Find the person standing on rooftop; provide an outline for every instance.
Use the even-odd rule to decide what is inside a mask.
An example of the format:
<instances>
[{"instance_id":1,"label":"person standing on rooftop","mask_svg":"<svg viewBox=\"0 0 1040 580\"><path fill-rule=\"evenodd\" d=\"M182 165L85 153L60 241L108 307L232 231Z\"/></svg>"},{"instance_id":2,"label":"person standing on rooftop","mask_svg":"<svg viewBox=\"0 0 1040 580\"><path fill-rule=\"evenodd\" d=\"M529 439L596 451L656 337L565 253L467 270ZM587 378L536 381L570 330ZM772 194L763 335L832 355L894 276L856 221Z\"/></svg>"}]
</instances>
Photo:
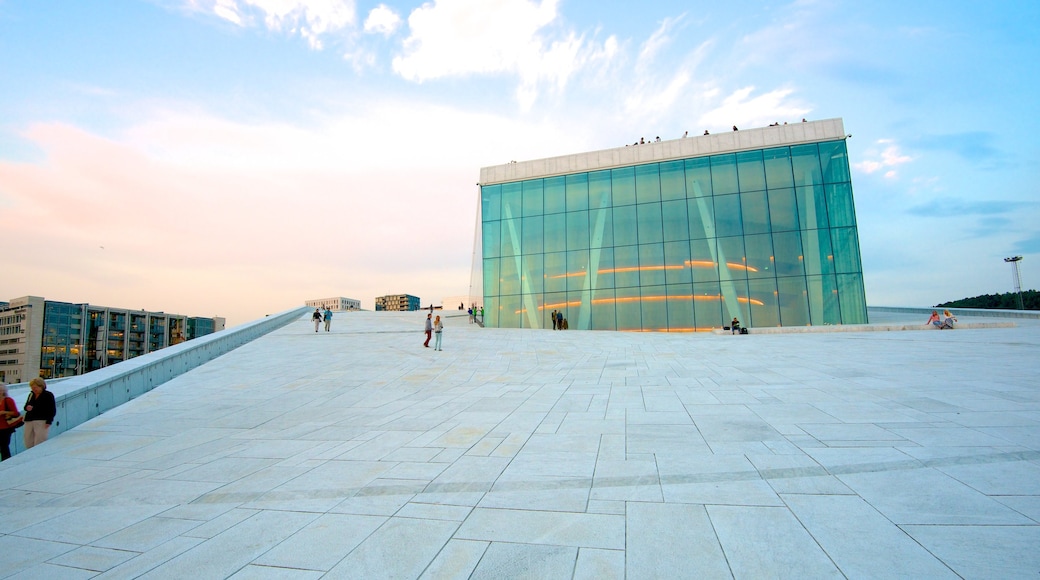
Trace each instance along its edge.
<instances>
[{"instance_id":1,"label":"person standing on rooftop","mask_svg":"<svg viewBox=\"0 0 1040 580\"><path fill-rule=\"evenodd\" d=\"M433 325L434 329L435 337L435 344L434 346L435 350L440 351L442 350L441 345L443 330L443 325L441 321L441 317L438 315L434 321Z\"/></svg>"},{"instance_id":2,"label":"person standing on rooftop","mask_svg":"<svg viewBox=\"0 0 1040 580\"><path fill-rule=\"evenodd\" d=\"M30 381L31 392L24 406L25 411L23 434L24 449L29 449L47 440L50 427L56 414L56 405L54 395L46 390L46 384L43 378L37 377Z\"/></svg>"},{"instance_id":3,"label":"person standing on rooftop","mask_svg":"<svg viewBox=\"0 0 1040 580\"><path fill-rule=\"evenodd\" d=\"M425 331L426 339L423 345L425 347L429 347L429 341L431 340L432 330L433 332L432 314L428 314L425 323Z\"/></svg>"},{"instance_id":4,"label":"person standing on rooftop","mask_svg":"<svg viewBox=\"0 0 1040 580\"><path fill-rule=\"evenodd\" d=\"M330 331L331 323L333 317L333 313L327 306L323 313L324 320L325 326L325 331L328 332Z\"/></svg>"},{"instance_id":5,"label":"person standing on rooftop","mask_svg":"<svg viewBox=\"0 0 1040 580\"><path fill-rule=\"evenodd\" d=\"M312 320L314 323L314 327L316 334L319 330L319 326L322 320L322 316L320 308L316 308L312 316Z\"/></svg>"},{"instance_id":6,"label":"person standing on rooftop","mask_svg":"<svg viewBox=\"0 0 1040 580\"><path fill-rule=\"evenodd\" d=\"M8 427L8 420L19 416L19 412L15 401L10 396L6 384L0 382L0 400L2 400L2 405L0 405L0 434L0 461L11 458L10 441L15 429Z\"/></svg>"}]
</instances>

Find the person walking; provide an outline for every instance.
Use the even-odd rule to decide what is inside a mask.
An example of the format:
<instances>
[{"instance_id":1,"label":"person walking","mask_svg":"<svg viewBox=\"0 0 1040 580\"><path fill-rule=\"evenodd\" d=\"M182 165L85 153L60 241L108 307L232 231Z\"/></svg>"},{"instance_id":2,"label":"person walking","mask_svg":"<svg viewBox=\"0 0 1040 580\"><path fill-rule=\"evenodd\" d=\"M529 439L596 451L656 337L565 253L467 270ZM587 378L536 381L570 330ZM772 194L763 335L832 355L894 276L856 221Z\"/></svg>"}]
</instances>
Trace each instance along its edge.
<instances>
[{"instance_id":1,"label":"person walking","mask_svg":"<svg viewBox=\"0 0 1040 580\"><path fill-rule=\"evenodd\" d=\"M25 411L23 434L24 449L29 449L47 440L50 427L56 414L56 405L54 395L46 390L46 384L43 378L37 377L30 381L31 392L23 407Z\"/></svg>"},{"instance_id":2,"label":"person walking","mask_svg":"<svg viewBox=\"0 0 1040 580\"><path fill-rule=\"evenodd\" d=\"M326 307L323 314L325 326L325 331L328 332L330 331L331 323L333 316L333 312L327 307Z\"/></svg>"},{"instance_id":3,"label":"person walking","mask_svg":"<svg viewBox=\"0 0 1040 580\"><path fill-rule=\"evenodd\" d=\"M425 323L425 331L426 339L423 345L425 347L429 347L429 341L430 343L433 327L432 314L428 314Z\"/></svg>"},{"instance_id":4,"label":"person walking","mask_svg":"<svg viewBox=\"0 0 1040 580\"><path fill-rule=\"evenodd\" d=\"M435 319L433 325L435 337L435 343L434 347L436 351L441 351L443 325L441 321L441 317L438 315Z\"/></svg>"},{"instance_id":5,"label":"person walking","mask_svg":"<svg viewBox=\"0 0 1040 580\"><path fill-rule=\"evenodd\" d=\"M552 314L551 312L551 317L553 330L556 330L557 326L557 311L553 310Z\"/></svg>"},{"instance_id":6,"label":"person walking","mask_svg":"<svg viewBox=\"0 0 1040 580\"><path fill-rule=\"evenodd\" d=\"M322 320L322 316L320 308L316 308L312 316L312 320L314 323L314 327L316 334L319 330L319 326Z\"/></svg>"},{"instance_id":7,"label":"person walking","mask_svg":"<svg viewBox=\"0 0 1040 580\"><path fill-rule=\"evenodd\" d=\"M16 428L9 425L9 421L20 416L16 403L9 395L6 384L0 382L0 399L2 399L2 404L0 404L0 461L4 461L12 456L10 448L10 440Z\"/></svg>"}]
</instances>

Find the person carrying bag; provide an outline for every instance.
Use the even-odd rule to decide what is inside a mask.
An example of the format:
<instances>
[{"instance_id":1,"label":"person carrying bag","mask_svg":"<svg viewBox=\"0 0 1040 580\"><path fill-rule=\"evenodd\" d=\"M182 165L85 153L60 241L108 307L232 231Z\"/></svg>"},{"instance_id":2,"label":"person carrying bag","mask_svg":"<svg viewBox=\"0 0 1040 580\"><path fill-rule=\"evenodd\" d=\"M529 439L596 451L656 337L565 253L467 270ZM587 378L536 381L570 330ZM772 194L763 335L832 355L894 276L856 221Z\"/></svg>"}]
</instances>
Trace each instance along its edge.
<instances>
[{"instance_id":1,"label":"person carrying bag","mask_svg":"<svg viewBox=\"0 0 1040 580\"><path fill-rule=\"evenodd\" d=\"M16 403L9 395L6 384L0 382L0 397L2 397L2 405L0 405L0 461L3 461L11 457L10 444L11 437L16 429L22 425L23 421L23 417L19 411Z\"/></svg>"}]
</instances>

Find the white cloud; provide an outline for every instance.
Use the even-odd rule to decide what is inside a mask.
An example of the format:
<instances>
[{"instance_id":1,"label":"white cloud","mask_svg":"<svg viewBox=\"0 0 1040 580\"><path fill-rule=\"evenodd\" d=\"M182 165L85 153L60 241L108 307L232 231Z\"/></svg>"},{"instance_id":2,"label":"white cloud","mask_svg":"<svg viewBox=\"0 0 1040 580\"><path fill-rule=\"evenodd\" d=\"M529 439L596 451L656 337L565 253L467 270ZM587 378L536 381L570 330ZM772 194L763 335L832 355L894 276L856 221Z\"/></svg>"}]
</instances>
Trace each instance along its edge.
<instances>
[{"instance_id":1,"label":"white cloud","mask_svg":"<svg viewBox=\"0 0 1040 580\"><path fill-rule=\"evenodd\" d=\"M372 9L366 19L363 27L365 32L370 33L380 34L388 36L395 32L402 22L401 18L395 11L384 4L380 4L377 8Z\"/></svg>"},{"instance_id":2,"label":"white cloud","mask_svg":"<svg viewBox=\"0 0 1040 580\"><path fill-rule=\"evenodd\" d=\"M561 32L554 37L544 30L557 20L557 0L543 0L539 3L526 0L435 0L413 11L408 19L410 35L403 43L403 54L393 59L393 70L403 78L417 82L446 77L456 77L478 74L490 75L504 73L516 74L522 80L516 95L525 109L538 97L540 83L547 82L561 89L574 73L592 61L611 58L617 51L617 41L611 38L601 45L595 45L573 31Z\"/></svg>"},{"instance_id":3,"label":"white cloud","mask_svg":"<svg viewBox=\"0 0 1040 580\"><path fill-rule=\"evenodd\" d=\"M902 153L898 145L894 143L892 139L879 139L876 143L880 145L888 145L878 153L874 152L875 159L866 159L861 162L853 164L853 167L867 174L872 174L883 169L889 169L882 175L888 179L895 179L898 175L894 168L900 165L910 162L913 158Z\"/></svg>"},{"instance_id":4,"label":"white cloud","mask_svg":"<svg viewBox=\"0 0 1040 580\"><path fill-rule=\"evenodd\" d=\"M722 104L700 117L698 121L702 126L727 128L733 125L748 127L764 126L774 122L802 119L811 110L787 99L793 93L793 89L778 89L753 97L754 86L748 86L735 91L723 99Z\"/></svg>"},{"instance_id":5,"label":"white cloud","mask_svg":"<svg viewBox=\"0 0 1040 580\"><path fill-rule=\"evenodd\" d=\"M314 50L320 50L323 46L322 37L354 25L356 20L354 0L187 0L186 4L192 10L210 12L219 17L240 26L253 26L253 16L259 16L268 30L303 36Z\"/></svg>"}]
</instances>

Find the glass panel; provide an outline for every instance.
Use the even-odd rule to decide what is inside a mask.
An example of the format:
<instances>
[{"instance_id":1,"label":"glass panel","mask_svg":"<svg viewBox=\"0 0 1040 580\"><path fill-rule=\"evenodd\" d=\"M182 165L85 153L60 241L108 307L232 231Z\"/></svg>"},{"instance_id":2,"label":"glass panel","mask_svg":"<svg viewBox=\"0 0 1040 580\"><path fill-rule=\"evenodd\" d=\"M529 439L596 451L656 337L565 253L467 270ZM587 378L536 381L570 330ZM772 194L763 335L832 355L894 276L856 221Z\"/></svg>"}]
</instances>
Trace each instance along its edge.
<instances>
[{"instance_id":1,"label":"glass panel","mask_svg":"<svg viewBox=\"0 0 1040 580\"><path fill-rule=\"evenodd\" d=\"M565 291L567 282L566 273L566 252L544 253L544 272L543 276L544 284L545 293Z\"/></svg>"},{"instance_id":2,"label":"glass panel","mask_svg":"<svg viewBox=\"0 0 1040 580\"><path fill-rule=\"evenodd\" d=\"M835 266L835 272L839 274L861 272L860 253L856 228L837 228L831 230L831 236Z\"/></svg>"},{"instance_id":3,"label":"glass panel","mask_svg":"<svg viewBox=\"0 0 1040 580\"><path fill-rule=\"evenodd\" d=\"M614 207L635 204L636 199L635 190L635 185L634 168L630 167L611 170L611 184L612 198Z\"/></svg>"},{"instance_id":4,"label":"glass panel","mask_svg":"<svg viewBox=\"0 0 1040 580\"><path fill-rule=\"evenodd\" d=\"M723 327L723 322L721 304L721 291L718 282L706 282L693 284L694 302L694 317L695 325L698 330L705 330Z\"/></svg>"},{"instance_id":5,"label":"glass panel","mask_svg":"<svg viewBox=\"0 0 1040 580\"><path fill-rule=\"evenodd\" d=\"M499 327L504 328L519 328L521 319L521 297L517 295L512 295L508 296L501 296L499 299L499 307L498 311L499 317Z\"/></svg>"},{"instance_id":6,"label":"glass panel","mask_svg":"<svg viewBox=\"0 0 1040 580\"><path fill-rule=\"evenodd\" d=\"M744 239L746 257L746 269L748 278L756 278L775 277L773 266L772 240L770 234L746 235Z\"/></svg>"},{"instance_id":7,"label":"glass panel","mask_svg":"<svg viewBox=\"0 0 1040 580\"><path fill-rule=\"evenodd\" d=\"M795 188L801 229L821 229L829 227L828 223L825 191L822 185Z\"/></svg>"},{"instance_id":8,"label":"glass panel","mask_svg":"<svg viewBox=\"0 0 1040 580\"><path fill-rule=\"evenodd\" d=\"M773 233L773 266L776 276L801 276L805 274L801 242L801 232Z\"/></svg>"},{"instance_id":9,"label":"glass panel","mask_svg":"<svg viewBox=\"0 0 1040 580\"><path fill-rule=\"evenodd\" d=\"M829 223L831 228L840 227L856 226L855 212L853 202L851 183L843 183L841 184L831 184L826 186L826 193Z\"/></svg>"},{"instance_id":10,"label":"glass panel","mask_svg":"<svg viewBox=\"0 0 1040 580\"><path fill-rule=\"evenodd\" d=\"M634 205L618 207L613 208L613 226L614 242L615 246L635 245L637 242L636 209Z\"/></svg>"},{"instance_id":11,"label":"glass panel","mask_svg":"<svg viewBox=\"0 0 1040 580\"><path fill-rule=\"evenodd\" d=\"M499 264L500 260L497 258L485 258L483 261L484 287L484 293L485 297L490 296L496 296L501 293L499 291L500 286L499 282L500 278Z\"/></svg>"},{"instance_id":12,"label":"glass panel","mask_svg":"<svg viewBox=\"0 0 1040 580\"><path fill-rule=\"evenodd\" d=\"M690 283L692 280L690 262L690 244L685 240L680 242L666 242L664 245L665 263L667 267L665 272L667 284Z\"/></svg>"},{"instance_id":13,"label":"glass panel","mask_svg":"<svg viewBox=\"0 0 1040 580\"><path fill-rule=\"evenodd\" d=\"M541 254L543 251L543 219L541 215L523 218L522 231L522 253L526 255L535 254Z\"/></svg>"},{"instance_id":14,"label":"glass panel","mask_svg":"<svg viewBox=\"0 0 1040 580\"><path fill-rule=\"evenodd\" d=\"M665 283L665 269L663 244L658 243L656 244L647 244L639 246L639 269L640 271L639 282L641 286L645 286L656 285Z\"/></svg>"},{"instance_id":15,"label":"glass panel","mask_svg":"<svg viewBox=\"0 0 1040 580\"><path fill-rule=\"evenodd\" d=\"M642 330L641 321L640 290L637 286L629 288L620 288L616 290L616 301L615 306L616 310L617 330Z\"/></svg>"},{"instance_id":16,"label":"glass panel","mask_svg":"<svg viewBox=\"0 0 1040 580\"><path fill-rule=\"evenodd\" d=\"M589 219L590 247L611 247L614 245L613 230L613 213L611 208L604 209L592 210L589 213Z\"/></svg>"},{"instance_id":17,"label":"glass panel","mask_svg":"<svg viewBox=\"0 0 1040 580\"><path fill-rule=\"evenodd\" d=\"M663 202L661 205L661 209L663 221L663 237L664 241L690 240L687 210L687 200L684 198L679 200Z\"/></svg>"},{"instance_id":18,"label":"glass panel","mask_svg":"<svg viewBox=\"0 0 1040 580\"><path fill-rule=\"evenodd\" d=\"M487 258L499 257L501 250L500 244L501 236L501 221L487 222L482 224L482 228L483 242L482 246L483 256Z\"/></svg>"},{"instance_id":19,"label":"glass panel","mask_svg":"<svg viewBox=\"0 0 1040 580\"><path fill-rule=\"evenodd\" d=\"M765 191L758 191L756 192L742 192L740 196L743 224L743 229L745 234L751 234L768 233L770 230L768 204Z\"/></svg>"},{"instance_id":20,"label":"glass panel","mask_svg":"<svg viewBox=\"0 0 1040 580\"><path fill-rule=\"evenodd\" d=\"M689 199L687 204L688 208L689 230L690 239L712 238L716 236L714 209L714 199L711 197L699 197Z\"/></svg>"},{"instance_id":21,"label":"glass panel","mask_svg":"<svg viewBox=\"0 0 1040 580\"><path fill-rule=\"evenodd\" d=\"M668 298L667 307L668 329L672 331L694 331L694 317L692 288L691 284L669 284L666 288Z\"/></svg>"},{"instance_id":22,"label":"glass panel","mask_svg":"<svg viewBox=\"0 0 1040 580\"><path fill-rule=\"evenodd\" d=\"M519 257L501 258L500 294L504 295L509 294L520 294L520 274L519 270L521 261Z\"/></svg>"},{"instance_id":23,"label":"glass panel","mask_svg":"<svg viewBox=\"0 0 1040 580\"><path fill-rule=\"evenodd\" d=\"M641 297L640 304L642 329L652 331L666 331L668 328L667 295L665 287L661 286L643 286L641 289Z\"/></svg>"},{"instance_id":24,"label":"glass panel","mask_svg":"<svg viewBox=\"0 0 1040 580\"><path fill-rule=\"evenodd\" d=\"M522 281L522 294L533 294L540 295L544 289L543 255L539 255L523 256L522 262L523 276Z\"/></svg>"},{"instance_id":25,"label":"glass panel","mask_svg":"<svg viewBox=\"0 0 1040 580\"><path fill-rule=\"evenodd\" d=\"M523 182L522 194L523 198L523 216L533 216L542 215L543 211L543 179L536 179Z\"/></svg>"},{"instance_id":26,"label":"glass panel","mask_svg":"<svg viewBox=\"0 0 1040 580\"><path fill-rule=\"evenodd\" d=\"M636 167L635 172L637 199L637 203L643 204L644 203L659 202L661 198L660 186L659 169L658 164L651 164Z\"/></svg>"},{"instance_id":27,"label":"glass panel","mask_svg":"<svg viewBox=\"0 0 1040 580\"><path fill-rule=\"evenodd\" d=\"M598 290L594 292L592 300L591 329L598 330L617 330L615 315L615 296L613 288L606 290Z\"/></svg>"},{"instance_id":28,"label":"glass panel","mask_svg":"<svg viewBox=\"0 0 1040 580\"><path fill-rule=\"evenodd\" d=\"M484 322L486 327L499 327L499 300L497 296L485 296L484 302L485 310L485 317Z\"/></svg>"},{"instance_id":29,"label":"glass panel","mask_svg":"<svg viewBox=\"0 0 1040 580\"><path fill-rule=\"evenodd\" d=\"M566 249L566 218L565 214L552 214L544 216L544 226L543 235L545 252L551 252L562 251Z\"/></svg>"},{"instance_id":30,"label":"glass panel","mask_svg":"<svg viewBox=\"0 0 1040 580\"><path fill-rule=\"evenodd\" d=\"M567 212L567 249L571 250L582 249L587 249L589 246L589 221L588 223L589 211L581 211Z\"/></svg>"},{"instance_id":31,"label":"glass panel","mask_svg":"<svg viewBox=\"0 0 1040 580\"><path fill-rule=\"evenodd\" d=\"M590 209L607 208L611 206L611 175L609 170L605 170L589 173L589 205Z\"/></svg>"},{"instance_id":32,"label":"glass panel","mask_svg":"<svg viewBox=\"0 0 1040 580\"><path fill-rule=\"evenodd\" d=\"M744 263L743 244L743 237L731 237L717 239L720 285L723 302L723 314L727 322L734 316L743 321L749 321L747 307L748 294L746 281L747 273Z\"/></svg>"},{"instance_id":33,"label":"glass panel","mask_svg":"<svg viewBox=\"0 0 1040 580\"><path fill-rule=\"evenodd\" d=\"M818 144L820 152L820 158L824 183L838 183L851 181L849 171L848 160L846 150L845 143L843 140Z\"/></svg>"},{"instance_id":34,"label":"glass panel","mask_svg":"<svg viewBox=\"0 0 1040 580\"><path fill-rule=\"evenodd\" d=\"M742 152L737 154L737 160L739 187L741 192L745 192L765 190L765 179L762 150L755 150L753 151Z\"/></svg>"},{"instance_id":35,"label":"glass panel","mask_svg":"<svg viewBox=\"0 0 1040 580\"><path fill-rule=\"evenodd\" d=\"M694 282L719 281L719 266L717 258L716 245L716 239L691 240L690 260L689 264L692 278Z\"/></svg>"},{"instance_id":36,"label":"glass panel","mask_svg":"<svg viewBox=\"0 0 1040 580\"><path fill-rule=\"evenodd\" d=\"M802 248L807 276L808 275L834 274L834 262L831 250L830 235L830 230L822 229L820 230L807 230L802 232Z\"/></svg>"},{"instance_id":37,"label":"glass panel","mask_svg":"<svg viewBox=\"0 0 1040 580\"><path fill-rule=\"evenodd\" d=\"M522 184L519 182L507 183L502 185L502 215L503 219L517 218L521 216L523 211L522 202Z\"/></svg>"},{"instance_id":38,"label":"glass panel","mask_svg":"<svg viewBox=\"0 0 1040 580\"><path fill-rule=\"evenodd\" d=\"M614 256L615 266L613 270L615 281L615 287L619 288L624 287L637 287L639 284L639 263L638 246L614 247Z\"/></svg>"},{"instance_id":39,"label":"glass panel","mask_svg":"<svg viewBox=\"0 0 1040 580\"><path fill-rule=\"evenodd\" d=\"M521 233L522 218L518 217L514 219L505 219L500 222L502 227L501 246L501 256L510 256L521 254L522 231Z\"/></svg>"},{"instance_id":40,"label":"glass panel","mask_svg":"<svg viewBox=\"0 0 1040 580\"><path fill-rule=\"evenodd\" d=\"M590 298L591 292L587 291L575 291L573 292L568 292L568 305L564 315L567 323L566 327L570 330L590 330Z\"/></svg>"},{"instance_id":41,"label":"glass panel","mask_svg":"<svg viewBox=\"0 0 1040 580\"><path fill-rule=\"evenodd\" d=\"M589 206L589 198L588 173L580 173L566 176L566 195L567 199L566 206L568 212L582 210L587 210Z\"/></svg>"},{"instance_id":42,"label":"glass panel","mask_svg":"<svg viewBox=\"0 0 1040 580\"><path fill-rule=\"evenodd\" d=\"M867 320L867 315L862 277L858 274L837 274L838 293L840 304L842 324L865 324Z\"/></svg>"},{"instance_id":43,"label":"glass panel","mask_svg":"<svg viewBox=\"0 0 1040 580\"><path fill-rule=\"evenodd\" d=\"M712 195L711 172L708 157L694 159L689 159L685 161L686 180L686 189L688 197L700 197Z\"/></svg>"},{"instance_id":44,"label":"glass panel","mask_svg":"<svg viewBox=\"0 0 1040 580\"><path fill-rule=\"evenodd\" d=\"M821 172L818 148L816 144L791 146L791 148L794 182L796 186L807 186L822 185L823 181Z\"/></svg>"},{"instance_id":45,"label":"glass panel","mask_svg":"<svg viewBox=\"0 0 1040 580\"><path fill-rule=\"evenodd\" d=\"M768 193L770 227L772 232L783 231L791 231L798 230L798 216L793 187L784 189L772 189Z\"/></svg>"},{"instance_id":46,"label":"glass panel","mask_svg":"<svg viewBox=\"0 0 1040 580\"><path fill-rule=\"evenodd\" d=\"M728 154L724 155L710 156L712 189L714 196L734 193L738 192L737 181L736 158L734 154Z\"/></svg>"},{"instance_id":47,"label":"glass panel","mask_svg":"<svg viewBox=\"0 0 1040 580\"><path fill-rule=\"evenodd\" d=\"M482 214L482 221L492 221L501 219L501 185L481 186Z\"/></svg>"},{"instance_id":48,"label":"glass panel","mask_svg":"<svg viewBox=\"0 0 1040 580\"><path fill-rule=\"evenodd\" d=\"M766 175L766 182L768 189L789 188L794 186L794 182L792 172L791 155L790 148L786 147L771 149L763 151Z\"/></svg>"},{"instance_id":49,"label":"glass panel","mask_svg":"<svg viewBox=\"0 0 1040 580\"><path fill-rule=\"evenodd\" d=\"M593 250L590 254L590 270L593 270L592 274L591 287L594 289L612 289L615 284L615 276L614 272L615 266L614 251L613 247L600 250Z\"/></svg>"},{"instance_id":50,"label":"glass panel","mask_svg":"<svg viewBox=\"0 0 1040 580\"><path fill-rule=\"evenodd\" d=\"M762 279L750 280L749 285L750 297L749 301L751 318L749 323L745 321L744 326L767 327L774 327L780 325L778 299L775 278Z\"/></svg>"},{"instance_id":51,"label":"glass panel","mask_svg":"<svg viewBox=\"0 0 1040 580\"><path fill-rule=\"evenodd\" d=\"M785 326L804 326L810 323L808 296L805 277L786 277L777 279L778 292L778 298L780 309L780 323Z\"/></svg>"},{"instance_id":52,"label":"glass panel","mask_svg":"<svg viewBox=\"0 0 1040 580\"><path fill-rule=\"evenodd\" d=\"M639 243L648 243L661 242L663 238L662 224L661 203L650 203L640 204L636 206L638 219L638 239Z\"/></svg>"},{"instance_id":53,"label":"glass panel","mask_svg":"<svg viewBox=\"0 0 1040 580\"><path fill-rule=\"evenodd\" d=\"M563 176L557 177L547 178L543 180L544 193L543 197L544 211L547 214L560 213L565 211L566 203L566 199L565 180Z\"/></svg>"},{"instance_id":54,"label":"glass panel","mask_svg":"<svg viewBox=\"0 0 1040 580\"><path fill-rule=\"evenodd\" d=\"M740 196L736 194L714 197L715 229L717 237L739 236L743 234L740 206Z\"/></svg>"},{"instance_id":55,"label":"glass panel","mask_svg":"<svg viewBox=\"0 0 1040 580\"><path fill-rule=\"evenodd\" d=\"M660 163L661 197L663 201L682 199L686 199L685 174L685 165L683 161L672 161Z\"/></svg>"},{"instance_id":56,"label":"glass panel","mask_svg":"<svg viewBox=\"0 0 1040 580\"><path fill-rule=\"evenodd\" d=\"M834 275L826 275L822 276L808 276L806 279L810 310L811 323L815 325L841 324L841 320L836 281Z\"/></svg>"},{"instance_id":57,"label":"glass panel","mask_svg":"<svg viewBox=\"0 0 1040 580\"><path fill-rule=\"evenodd\" d=\"M567 289L571 291L583 289L588 281L589 254L588 250L567 251Z\"/></svg>"}]
</instances>

